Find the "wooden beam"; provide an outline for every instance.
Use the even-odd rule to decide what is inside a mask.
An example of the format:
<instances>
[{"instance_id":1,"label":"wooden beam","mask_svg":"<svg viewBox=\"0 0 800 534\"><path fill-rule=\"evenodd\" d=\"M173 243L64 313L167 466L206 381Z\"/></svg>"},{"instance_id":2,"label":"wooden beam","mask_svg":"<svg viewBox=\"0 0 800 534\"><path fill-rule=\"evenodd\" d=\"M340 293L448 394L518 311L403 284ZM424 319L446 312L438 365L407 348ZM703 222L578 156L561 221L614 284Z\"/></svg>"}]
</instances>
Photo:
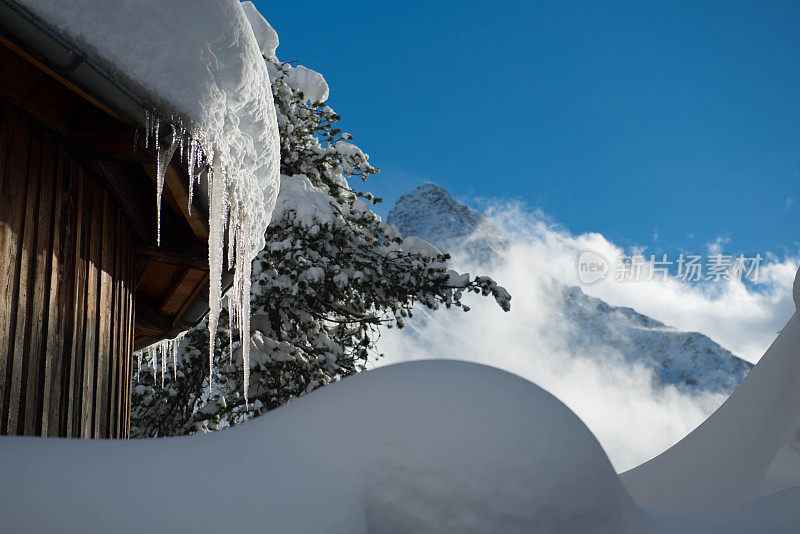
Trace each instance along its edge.
<instances>
[{"instance_id":1,"label":"wooden beam","mask_svg":"<svg viewBox=\"0 0 800 534\"><path fill-rule=\"evenodd\" d=\"M133 124L131 120L127 117L117 113L97 99L71 82L63 76L57 73L43 62L30 54L5 37L0 34L0 43L6 48L15 53L38 70L83 99L110 116L119 121L126 124Z\"/></svg>"},{"instance_id":2,"label":"wooden beam","mask_svg":"<svg viewBox=\"0 0 800 534\"><path fill-rule=\"evenodd\" d=\"M207 271L198 282L195 288L175 315L173 322L174 326L181 319L190 305L194 302L201 290L205 289L208 293L209 278L209 274Z\"/></svg>"},{"instance_id":3,"label":"wooden beam","mask_svg":"<svg viewBox=\"0 0 800 534\"><path fill-rule=\"evenodd\" d=\"M200 282L208 277L208 273L203 272L191 269L183 269L176 278L167 294L163 296L159 311L161 314L174 318L173 323L176 324L180 320L181 310L185 310L188 305L197 295L197 289Z\"/></svg>"},{"instance_id":4,"label":"wooden beam","mask_svg":"<svg viewBox=\"0 0 800 534\"><path fill-rule=\"evenodd\" d=\"M84 158L89 158L103 160L112 160L130 163L151 163L156 161L156 154L154 149L145 147L143 141L139 136L135 127L112 122L94 112L94 116L74 117L69 122L65 144L69 150Z\"/></svg>"},{"instance_id":5,"label":"wooden beam","mask_svg":"<svg viewBox=\"0 0 800 534\"><path fill-rule=\"evenodd\" d=\"M207 218L201 216L197 206L193 201L190 211L188 188L185 179L171 162L166 169L164 180L164 194L170 207L187 222L193 233L197 238L203 241L208 241L209 230ZM157 165L150 163L145 163L141 165L155 184L157 180Z\"/></svg>"},{"instance_id":6,"label":"wooden beam","mask_svg":"<svg viewBox=\"0 0 800 534\"><path fill-rule=\"evenodd\" d=\"M148 309L144 309L137 304L136 307L136 322L135 326L136 336L144 336L157 339L162 339L165 332L168 332L172 327L171 322L163 318L155 316L155 311ZM143 317L146 313L149 317Z\"/></svg>"},{"instance_id":7,"label":"wooden beam","mask_svg":"<svg viewBox=\"0 0 800 534\"><path fill-rule=\"evenodd\" d=\"M201 247L186 245L182 248L166 247L162 248L139 244L135 245L135 252L137 256L146 258L152 261L162 262L185 267L200 271L209 272L207 249Z\"/></svg>"},{"instance_id":8,"label":"wooden beam","mask_svg":"<svg viewBox=\"0 0 800 534\"><path fill-rule=\"evenodd\" d=\"M162 297L158 310L159 314L168 317L172 317L180 307L184 300L191 292L191 288L184 287L188 278L193 271L185 268L180 268L175 274L168 290Z\"/></svg>"},{"instance_id":9,"label":"wooden beam","mask_svg":"<svg viewBox=\"0 0 800 534\"><path fill-rule=\"evenodd\" d=\"M0 46L0 79L5 82L0 84L0 96L58 133L64 133L67 127L64 119L68 109L77 105L79 98L59 85L42 73L31 67L30 63L4 46ZM0 43L5 44L5 39L0 36Z\"/></svg>"}]
</instances>

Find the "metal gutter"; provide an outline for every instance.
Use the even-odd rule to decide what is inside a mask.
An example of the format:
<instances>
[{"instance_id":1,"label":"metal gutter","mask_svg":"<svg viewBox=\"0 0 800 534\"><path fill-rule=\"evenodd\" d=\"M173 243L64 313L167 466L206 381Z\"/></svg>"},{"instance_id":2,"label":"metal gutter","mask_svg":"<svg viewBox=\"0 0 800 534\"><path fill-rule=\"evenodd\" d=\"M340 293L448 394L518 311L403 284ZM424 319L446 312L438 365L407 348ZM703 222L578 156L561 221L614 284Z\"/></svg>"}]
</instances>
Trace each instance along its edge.
<instances>
[{"instance_id":1,"label":"metal gutter","mask_svg":"<svg viewBox=\"0 0 800 534\"><path fill-rule=\"evenodd\" d=\"M125 117L130 122L140 126L145 124L145 104L142 100L82 51L59 35L24 7L14 0L0 0L0 33L51 70L76 86L119 116Z\"/></svg>"}]
</instances>

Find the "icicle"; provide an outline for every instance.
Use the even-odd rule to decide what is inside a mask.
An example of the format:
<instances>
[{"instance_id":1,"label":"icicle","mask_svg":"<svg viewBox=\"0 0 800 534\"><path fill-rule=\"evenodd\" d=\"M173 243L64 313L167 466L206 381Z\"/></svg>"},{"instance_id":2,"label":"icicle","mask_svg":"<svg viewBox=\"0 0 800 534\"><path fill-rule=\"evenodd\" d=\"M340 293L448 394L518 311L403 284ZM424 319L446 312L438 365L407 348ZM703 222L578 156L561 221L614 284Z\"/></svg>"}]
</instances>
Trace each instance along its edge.
<instances>
[{"instance_id":1,"label":"icicle","mask_svg":"<svg viewBox=\"0 0 800 534\"><path fill-rule=\"evenodd\" d=\"M157 162L157 196L156 200L157 216L157 243L160 247L160 236L161 202L164 184L164 180L167 169L178 145L178 135L177 131L173 126L173 135L169 146L163 150L158 150L158 141L157 144L158 155ZM156 126L156 135L158 135L158 126Z\"/></svg>"},{"instance_id":2,"label":"icicle","mask_svg":"<svg viewBox=\"0 0 800 534\"><path fill-rule=\"evenodd\" d=\"M216 333L221 306L221 293L222 259L224 228L221 215L225 212L225 183L224 174L218 171L218 162L214 161L214 169L210 170L207 176L210 202L210 220L208 254L209 252L209 316L208 325L210 337L209 342L209 395L211 395L213 376L213 359Z\"/></svg>"},{"instance_id":3,"label":"icicle","mask_svg":"<svg viewBox=\"0 0 800 534\"><path fill-rule=\"evenodd\" d=\"M230 216L230 221L228 225L228 244L227 261L228 259L227 267L229 270L233 268L236 263L235 258L236 231L238 224L233 210Z\"/></svg>"},{"instance_id":4,"label":"icicle","mask_svg":"<svg viewBox=\"0 0 800 534\"><path fill-rule=\"evenodd\" d=\"M142 357L145 351L153 369L154 385L158 382L159 367L158 360L161 359L161 387L165 387L165 381L167 370L168 358L171 358L173 367L173 377L177 382L177 356L181 341L186 333L184 332L172 339L164 339L142 350L135 353L138 357L137 376L137 382L139 379L139 374L142 363Z\"/></svg>"},{"instance_id":5,"label":"icicle","mask_svg":"<svg viewBox=\"0 0 800 534\"><path fill-rule=\"evenodd\" d=\"M233 332L236 327L236 320L232 298L233 292L229 292L228 295L229 323L230 340L229 345L229 363L233 365Z\"/></svg>"},{"instance_id":6,"label":"icicle","mask_svg":"<svg viewBox=\"0 0 800 534\"><path fill-rule=\"evenodd\" d=\"M163 390L165 383L166 366L167 364L166 360L167 354L166 345L168 344L168 340L166 344L162 344L158 347L161 355L161 386Z\"/></svg>"},{"instance_id":7,"label":"icicle","mask_svg":"<svg viewBox=\"0 0 800 534\"><path fill-rule=\"evenodd\" d=\"M229 177L224 160L215 154L214 147L196 127L189 133L180 120L173 118L171 122L172 134L169 146L162 146L160 138L161 120L149 110L146 114L145 143L148 147L150 137L154 137L157 156L156 182L157 242L160 246L161 201L167 169L176 151L180 147L180 159L186 162L189 176L188 209L191 214L195 185L199 185L204 174L207 181L209 204L209 237L208 241L209 275L209 396L212 392L216 335L223 298L221 282L224 266L234 271L234 281L228 297L231 331L238 329L243 353L244 391L245 407L248 403L250 362L250 278L253 258L257 252L255 244L261 241L260 231L254 233L245 203L248 198L239 199L238 177ZM147 349L153 366L154 380L157 376L157 357L162 356L162 388L165 383L167 359L171 354L173 362L173 377L177 381L177 359L178 339L160 343L155 347ZM226 232L228 241L227 251L225 245ZM234 348L231 344L230 360Z\"/></svg>"},{"instance_id":8,"label":"icicle","mask_svg":"<svg viewBox=\"0 0 800 534\"><path fill-rule=\"evenodd\" d=\"M185 130L181 124L180 131L180 160L183 161L185 157L185 138L186 134ZM190 200L189 206L191 206L191 202Z\"/></svg>"},{"instance_id":9,"label":"icicle","mask_svg":"<svg viewBox=\"0 0 800 534\"><path fill-rule=\"evenodd\" d=\"M172 340L172 344L171 349L173 365L173 379L177 384L177 355L181 337L182 338L183 334L177 338Z\"/></svg>"},{"instance_id":10,"label":"icicle","mask_svg":"<svg viewBox=\"0 0 800 534\"><path fill-rule=\"evenodd\" d=\"M157 369L158 345L154 346L151 346L148 350L150 357L151 361L151 365L153 369L154 387L157 383L158 374Z\"/></svg>"},{"instance_id":11,"label":"icicle","mask_svg":"<svg viewBox=\"0 0 800 534\"><path fill-rule=\"evenodd\" d=\"M239 237L239 253L240 257L236 269L236 276L241 279L238 288L240 301L238 313L239 321L240 337L242 341L243 353L244 381L244 389L245 409L247 409L248 401L250 367L250 283L252 263L248 258L252 244L252 237L248 236L247 246L243 246L244 242L241 235Z\"/></svg>"},{"instance_id":12,"label":"icicle","mask_svg":"<svg viewBox=\"0 0 800 534\"><path fill-rule=\"evenodd\" d=\"M145 110L145 147L149 149L149 142L151 131L152 115L149 110Z\"/></svg>"},{"instance_id":13,"label":"icicle","mask_svg":"<svg viewBox=\"0 0 800 534\"><path fill-rule=\"evenodd\" d=\"M197 144L193 136L189 140L189 145L187 159L187 163L189 179L189 202L188 207L189 213L191 216L195 177L195 166L197 154L196 151Z\"/></svg>"},{"instance_id":14,"label":"icicle","mask_svg":"<svg viewBox=\"0 0 800 534\"><path fill-rule=\"evenodd\" d=\"M155 136L154 134L155 142L155 147L157 152L161 151L160 150L160 121L157 117L154 120L154 128Z\"/></svg>"},{"instance_id":15,"label":"icicle","mask_svg":"<svg viewBox=\"0 0 800 534\"><path fill-rule=\"evenodd\" d=\"M229 308L229 314L231 318L231 330L238 328L240 335L240 342L243 358L243 375L245 408L248 404L250 365L250 280L252 264L248 259L253 247L252 238L244 233L244 228L248 227L247 213L238 206L232 206L231 210L229 232L229 238L235 241L234 283L228 296Z\"/></svg>"}]
</instances>

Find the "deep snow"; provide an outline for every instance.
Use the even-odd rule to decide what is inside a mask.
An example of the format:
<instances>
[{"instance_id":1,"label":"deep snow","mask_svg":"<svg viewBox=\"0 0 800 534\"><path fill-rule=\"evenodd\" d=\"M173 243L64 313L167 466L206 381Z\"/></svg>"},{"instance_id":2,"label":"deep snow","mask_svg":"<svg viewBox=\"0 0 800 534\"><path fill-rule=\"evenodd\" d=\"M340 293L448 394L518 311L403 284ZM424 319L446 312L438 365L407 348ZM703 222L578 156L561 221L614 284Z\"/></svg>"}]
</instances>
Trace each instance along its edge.
<instances>
[{"instance_id":1,"label":"deep snow","mask_svg":"<svg viewBox=\"0 0 800 534\"><path fill-rule=\"evenodd\" d=\"M245 207L248 218L257 240L261 235L261 244L256 251L263 249L263 238L278 191L279 151L276 119L267 68L243 7L255 18L251 8L233 0L185 0L166 2L155 0L69 0L21 0L22 4L120 78L125 85L144 99L162 121L180 120L208 144L209 156L220 166L219 172L228 174L231 182L229 194ZM265 35L268 31L259 25L255 31Z\"/></svg>"},{"instance_id":2,"label":"deep snow","mask_svg":"<svg viewBox=\"0 0 800 534\"><path fill-rule=\"evenodd\" d=\"M574 414L547 392L514 375L488 367L459 362L429 361L386 367L349 378L315 392L241 426L211 434L151 440L93 441L0 437L0 480L13 482L0 485L0 516L5 530L114 531L258 531L311 533L408 532L505 532L647 532L645 517L626 493L597 441Z\"/></svg>"},{"instance_id":3,"label":"deep snow","mask_svg":"<svg viewBox=\"0 0 800 534\"><path fill-rule=\"evenodd\" d=\"M279 39L277 33L259 11L251 1L242 1L241 5L253 32L263 57L268 58L273 58L279 43Z\"/></svg>"},{"instance_id":4,"label":"deep snow","mask_svg":"<svg viewBox=\"0 0 800 534\"><path fill-rule=\"evenodd\" d=\"M622 479L636 500L644 506L666 512L683 514L709 512L752 501L800 484L800 315L796 312L750 374L725 403L697 428L677 444L652 460L622 475Z\"/></svg>"},{"instance_id":5,"label":"deep snow","mask_svg":"<svg viewBox=\"0 0 800 534\"><path fill-rule=\"evenodd\" d=\"M263 531L293 533L531 533L696 533L795 532L800 520L798 488L770 496L758 502L706 517L676 517L639 508L628 494L594 436L568 408L544 390L510 373L471 363L436 360L395 365L362 373L321 389L239 427L208 434L148 440L84 440L0 437L0 522L3 531L118 532ZM702 499L702 488L675 487ZM739 459L732 466L747 464L747 458Z\"/></svg>"}]
</instances>

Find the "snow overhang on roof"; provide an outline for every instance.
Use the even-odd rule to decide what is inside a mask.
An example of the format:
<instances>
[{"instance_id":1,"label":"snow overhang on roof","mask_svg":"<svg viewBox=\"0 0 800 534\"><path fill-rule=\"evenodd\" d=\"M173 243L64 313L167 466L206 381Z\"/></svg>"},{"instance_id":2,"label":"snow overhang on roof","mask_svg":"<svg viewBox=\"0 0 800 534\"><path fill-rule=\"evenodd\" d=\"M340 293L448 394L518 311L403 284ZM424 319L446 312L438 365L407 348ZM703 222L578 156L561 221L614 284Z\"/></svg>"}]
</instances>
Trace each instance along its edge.
<instances>
[{"instance_id":1,"label":"snow overhang on roof","mask_svg":"<svg viewBox=\"0 0 800 534\"><path fill-rule=\"evenodd\" d=\"M93 60L83 51L51 29L41 20L13 0L0 0L0 38L8 41L23 52L62 82L120 121L139 127L146 126L148 110L144 102L121 82ZM174 326L163 333L163 338L172 338L199 323L209 312L208 295L201 292L188 306ZM203 188L199 188L192 202L207 214L209 208L207 192ZM222 277L222 291L227 291L233 284L233 270L226 270Z\"/></svg>"},{"instance_id":2,"label":"snow overhang on roof","mask_svg":"<svg viewBox=\"0 0 800 534\"><path fill-rule=\"evenodd\" d=\"M37 66L121 122L145 129L152 136L154 125L169 123L177 134L157 151L168 153L167 164L179 144L185 144L205 156L209 175L213 173L221 202L211 203L206 187L195 187L194 203L209 215L210 294L198 295L164 337L172 337L196 324L211 310L214 320L220 309L221 295L233 286L237 294L233 306L249 308L249 262L263 246L264 235L277 194L279 175L279 151L275 115L267 72L258 45L238 2L181 2L167 3L117 1L97 4L79 1L63 3L52 0L0 0L0 37ZM128 32L131 22L119 12L139 11L142 25L161 38L170 34L156 11L190 13L185 22L176 24L176 39L190 42L179 51L174 44ZM236 230L236 267L225 271L222 262L226 226ZM187 155L188 181L200 176L193 163ZM155 58L147 51L154 46L168 50ZM162 166L159 160L157 186L159 193L163 183ZM199 49L203 58L192 62ZM233 285L238 272L241 283ZM249 309L243 309L242 316L249 316ZM210 36L197 36L205 30Z\"/></svg>"}]
</instances>

